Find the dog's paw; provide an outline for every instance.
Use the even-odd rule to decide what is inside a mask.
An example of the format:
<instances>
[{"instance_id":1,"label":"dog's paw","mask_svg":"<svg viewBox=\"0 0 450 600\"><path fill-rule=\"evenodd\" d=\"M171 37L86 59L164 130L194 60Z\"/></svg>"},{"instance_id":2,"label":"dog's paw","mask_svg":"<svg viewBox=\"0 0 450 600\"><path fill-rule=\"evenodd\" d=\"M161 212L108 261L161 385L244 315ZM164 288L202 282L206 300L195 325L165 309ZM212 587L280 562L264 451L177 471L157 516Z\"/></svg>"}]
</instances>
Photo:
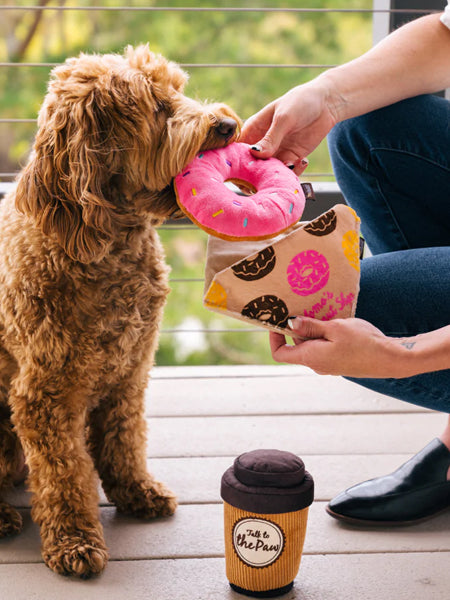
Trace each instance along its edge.
<instances>
[{"instance_id":1,"label":"dog's paw","mask_svg":"<svg viewBox=\"0 0 450 600\"><path fill-rule=\"evenodd\" d=\"M103 540L97 538L93 540L78 534L72 536L66 535L62 536L52 544L45 546L43 553L44 560L48 567L57 573L63 575L73 575L85 579L98 574L104 569L108 561L108 553Z\"/></svg>"},{"instance_id":2,"label":"dog's paw","mask_svg":"<svg viewBox=\"0 0 450 600\"><path fill-rule=\"evenodd\" d=\"M176 496L161 483L150 479L147 481L137 482L125 489L116 490L115 498L113 500L118 510L121 512L132 515L138 518L147 519L170 516L175 512L177 505Z\"/></svg>"},{"instance_id":3,"label":"dog's paw","mask_svg":"<svg viewBox=\"0 0 450 600\"><path fill-rule=\"evenodd\" d=\"M16 509L5 502L0 502L0 538L11 536L18 534L22 530L23 524L22 518L20 514Z\"/></svg>"}]
</instances>

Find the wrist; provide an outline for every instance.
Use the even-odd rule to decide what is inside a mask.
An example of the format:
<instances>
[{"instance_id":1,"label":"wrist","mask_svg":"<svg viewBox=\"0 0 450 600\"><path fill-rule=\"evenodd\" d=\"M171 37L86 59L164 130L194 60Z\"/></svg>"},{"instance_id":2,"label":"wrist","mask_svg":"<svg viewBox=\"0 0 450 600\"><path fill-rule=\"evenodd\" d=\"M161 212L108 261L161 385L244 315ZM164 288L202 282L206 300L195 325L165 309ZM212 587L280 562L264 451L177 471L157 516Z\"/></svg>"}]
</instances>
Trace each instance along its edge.
<instances>
[{"instance_id":1,"label":"wrist","mask_svg":"<svg viewBox=\"0 0 450 600\"><path fill-rule=\"evenodd\" d=\"M398 361L397 360L398 372L397 377L407 377L449 368L450 364L448 349L449 343L447 336L442 336L441 332L450 330L448 327L425 334L420 334L415 336L404 338L393 338L394 343L397 345Z\"/></svg>"},{"instance_id":2,"label":"wrist","mask_svg":"<svg viewBox=\"0 0 450 600\"><path fill-rule=\"evenodd\" d=\"M326 71L317 77L315 81L322 90L327 108L333 119L336 124L354 115L349 114L349 108L350 104L348 99L339 86L339 71L341 67L336 67Z\"/></svg>"},{"instance_id":3,"label":"wrist","mask_svg":"<svg viewBox=\"0 0 450 600\"><path fill-rule=\"evenodd\" d=\"M421 361L414 338L391 338L395 356L394 355L392 365L393 363L395 369L394 378L402 378L414 376L420 372L419 366Z\"/></svg>"}]
</instances>

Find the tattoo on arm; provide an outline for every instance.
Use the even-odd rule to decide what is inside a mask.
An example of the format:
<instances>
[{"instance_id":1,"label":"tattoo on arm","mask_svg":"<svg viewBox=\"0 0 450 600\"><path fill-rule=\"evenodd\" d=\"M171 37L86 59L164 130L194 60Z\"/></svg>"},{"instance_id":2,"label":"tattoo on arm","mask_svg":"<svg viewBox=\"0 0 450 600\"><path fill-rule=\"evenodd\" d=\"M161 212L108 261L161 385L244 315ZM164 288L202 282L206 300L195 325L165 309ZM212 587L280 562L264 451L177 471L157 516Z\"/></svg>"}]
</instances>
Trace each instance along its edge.
<instances>
[{"instance_id":1,"label":"tattoo on arm","mask_svg":"<svg viewBox=\"0 0 450 600\"><path fill-rule=\"evenodd\" d=\"M408 350L412 350L414 347L416 343L416 342L406 340L402 340L404 341L401 341L401 345L403 346Z\"/></svg>"}]
</instances>

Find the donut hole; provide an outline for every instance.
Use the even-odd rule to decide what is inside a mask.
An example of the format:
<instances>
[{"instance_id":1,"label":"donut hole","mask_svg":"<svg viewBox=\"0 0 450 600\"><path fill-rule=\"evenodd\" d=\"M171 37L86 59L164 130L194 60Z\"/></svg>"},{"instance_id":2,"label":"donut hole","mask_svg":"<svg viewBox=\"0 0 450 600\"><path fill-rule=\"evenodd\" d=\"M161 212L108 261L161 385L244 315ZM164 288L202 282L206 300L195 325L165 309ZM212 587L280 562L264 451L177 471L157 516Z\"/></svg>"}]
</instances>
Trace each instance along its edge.
<instances>
[{"instance_id":1,"label":"donut hole","mask_svg":"<svg viewBox=\"0 0 450 600\"><path fill-rule=\"evenodd\" d=\"M232 178L233 179L226 180L225 183L229 189L230 189L236 194L242 196L251 196L257 193L256 187L250 183L244 180L240 179Z\"/></svg>"}]
</instances>

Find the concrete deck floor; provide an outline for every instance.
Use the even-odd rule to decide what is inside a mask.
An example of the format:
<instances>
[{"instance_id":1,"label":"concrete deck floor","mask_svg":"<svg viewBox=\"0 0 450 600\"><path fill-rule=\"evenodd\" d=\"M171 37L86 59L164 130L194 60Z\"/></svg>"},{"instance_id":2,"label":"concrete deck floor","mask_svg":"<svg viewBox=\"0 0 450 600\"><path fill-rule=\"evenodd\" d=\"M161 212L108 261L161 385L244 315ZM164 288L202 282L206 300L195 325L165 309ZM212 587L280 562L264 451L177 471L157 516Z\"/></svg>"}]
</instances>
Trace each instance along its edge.
<instances>
[{"instance_id":1,"label":"concrete deck floor","mask_svg":"<svg viewBox=\"0 0 450 600\"><path fill-rule=\"evenodd\" d=\"M305 368L281 366L255 367L156 368L148 390L149 460L152 471L178 494L180 506L174 517L146 523L118 515L102 496L100 509L111 559L104 574L87 582L55 575L41 561L38 528L30 521L28 493L18 487L9 498L22 511L26 525L21 536L0 541L0 599L14 600L236 600L243 597L230 590L225 576L222 510L219 488L221 475L238 454L257 448L278 448L299 454L316 481L316 498L310 512L303 559L293 590L283 597L287 600L342 600L352 598L363 600L448 600L450 596L450 511L425 523L407 528L368 530L346 527L327 516L323 507L331 497L352 484L393 470L440 432L446 417L389 399L338 378L320 377Z\"/></svg>"}]
</instances>

